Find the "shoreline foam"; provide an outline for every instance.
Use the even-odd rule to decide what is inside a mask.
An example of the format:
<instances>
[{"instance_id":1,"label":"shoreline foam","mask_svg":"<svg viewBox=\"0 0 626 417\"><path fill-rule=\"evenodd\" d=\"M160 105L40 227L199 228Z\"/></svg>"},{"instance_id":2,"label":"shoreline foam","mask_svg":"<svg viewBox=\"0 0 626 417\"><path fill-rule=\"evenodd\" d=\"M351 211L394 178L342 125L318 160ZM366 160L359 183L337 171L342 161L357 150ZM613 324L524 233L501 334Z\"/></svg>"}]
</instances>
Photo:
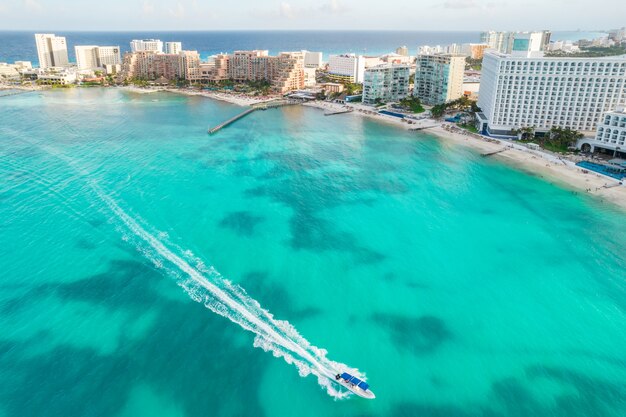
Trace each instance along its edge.
<instances>
[{"instance_id":1,"label":"shoreline foam","mask_svg":"<svg viewBox=\"0 0 626 417\"><path fill-rule=\"evenodd\" d=\"M343 105L335 103L317 102L307 102L305 106L334 111L353 107L352 115L372 118L382 122L390 123L407 130L417 128L426 128L420 132L437 137L441 141L464 146L483 153L495 152L505 148L507 150L491 156L495 159L521 170L530 175L539 177L575 192L589 193L601 202L607 201L626 211L626 187L619 184L618 180L590 171L586 173L573 162L545 152L532 150L522 145L508 141L481 137L474 137L473 133L462 131L457 132L449 130L454 124L437 121L433 119L422 119L413 124L409 124L396 117L384 115L360 112L359 110L373 110L363 105Z\"/></svg>"}]
</instances>

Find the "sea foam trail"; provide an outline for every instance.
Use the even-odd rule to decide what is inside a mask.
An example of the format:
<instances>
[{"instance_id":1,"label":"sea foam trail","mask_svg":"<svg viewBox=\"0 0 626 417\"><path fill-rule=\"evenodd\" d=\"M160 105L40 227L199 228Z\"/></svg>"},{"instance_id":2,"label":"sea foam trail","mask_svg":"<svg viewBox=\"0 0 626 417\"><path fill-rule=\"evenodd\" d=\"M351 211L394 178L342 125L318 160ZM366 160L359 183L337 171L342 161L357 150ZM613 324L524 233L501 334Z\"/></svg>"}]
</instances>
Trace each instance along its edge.
<instances>
[{"instance_id":1,"label":"sea foam trail","mask_svg":"<svg viewBox=\"0 0 626 417\"><path fill-rule=\"evenodd\" d=\"M227 281L213 268L203 271L191 265L184 257L177 254L160 239L145 229L139 222L129 215L110 197L94 187L99 197L133 235L148 245L149 249L183 273L182 277L178 276L179 284L195 301L203 303L207 308L239 325L243 328L256 334L254 346L270 352L276 357L281 357L288 363L296 366L301 376L312 374L318 377L318 382L334 397L341 398L349 394L336 389L330 380L339 369L349 369L348 365L332 362L326 358L326 351L313 346L297 332L293 326L285 321L277 320L255 300L248 296L242 288Z\"/></svg>"},{"instance_id":2,"label":"sea foam trail","mask_svg":"<svg viewBox=\"0 0 626 417\"><path fill-rule=\"evenodd\" d=\"M42 149L64 161L79 173L86 180L97 196L123 226L122 234L126 241L134 242L137 250L159 268L165 269L187 293L194 300L204 304L206 308L228 319L242 328L255 334L253 346L258 347L278 358L283 358L287 363L295 366L302 378L312 374L316 376L319 385L326 389L327 393L336 398L348 398L352 393L337 388L334 382L334 374L340 371L348 371L364 380L366 378L356 370L342 363L333 362L326 357L327 351L311 345L289 322L276 319L255 300L249 296L243 288L223 278L215 268L206 266L203 262L189 251L185 251L168 242L166 234L149 232L140 221L130 215L109 195L105 193L89 172L78 166L75 161L50 146L42 145Z\"/></svg>"}]
</instances>

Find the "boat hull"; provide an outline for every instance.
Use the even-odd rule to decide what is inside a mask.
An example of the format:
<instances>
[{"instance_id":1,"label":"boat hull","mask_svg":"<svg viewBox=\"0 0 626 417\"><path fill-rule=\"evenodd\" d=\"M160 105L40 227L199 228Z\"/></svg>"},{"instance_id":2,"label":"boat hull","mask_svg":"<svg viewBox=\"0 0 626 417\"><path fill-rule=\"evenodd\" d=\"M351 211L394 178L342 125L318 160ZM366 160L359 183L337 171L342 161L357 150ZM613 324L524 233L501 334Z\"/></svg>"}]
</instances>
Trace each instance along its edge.
<instances>
[{"instance_id":1,"label":"boat hull","mask_svg":"<svg viewBox=\"0 0 626 417\"><path fill-rule=\"evenodd\" d=\"M353 386L342 379L341 378L337 380L337 379L333 378L336 383L342 386L357 395L363 398L369 399L373 399L375 398L375 394L370 390L364 390L360 388L357 386Z\"/></svg>"}]
</instances>

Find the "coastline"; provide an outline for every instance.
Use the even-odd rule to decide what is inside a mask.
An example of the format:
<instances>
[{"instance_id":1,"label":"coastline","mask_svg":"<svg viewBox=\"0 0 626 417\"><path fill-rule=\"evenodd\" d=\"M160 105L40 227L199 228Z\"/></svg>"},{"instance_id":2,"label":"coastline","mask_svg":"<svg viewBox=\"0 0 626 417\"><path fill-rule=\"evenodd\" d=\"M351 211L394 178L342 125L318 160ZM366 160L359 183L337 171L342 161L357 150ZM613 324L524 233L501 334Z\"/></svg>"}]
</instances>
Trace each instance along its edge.
<instances>
[{"instance_id":1,"label":"coastline","mask_svg":"<svg viewBox=\"0 0 626 417\"><path fill-rule=\"evenodd\" d=\"M200 96L233 104L244 107L277 99L273 96L250 97L242 94L235 94L219 92L205 91L200 91L192 89L175 88L167 87L147 87L123 86L118 88L122 89L128 92L140 94L149 94L159 92L167 92L175 94L180 94L188 96Z\"/></svg>"},{"instance_id":2,"label":"coastline","mask_svg":"<svg viewBox=\"0 0 626 417\"><path fill-rule=\"evenodd\" d=\"M485 138L457 128L452 124L431 119L423 119L413 124L409 124L396 117L372 113L371 108L362 105L329 103L323 102L307 102L305 106L334 111L350 108L355 109L350 114L355 116L368 117L408 130L417 128L421 128L420 132L434 136L444 142L467 147L482 153L488 153L505 150L490 156L502 162L521 170L530 175L545 179L571 191L590 194L601 202L609 202L623 210L626 210L626 186L620 185L618 180L590 171L586 173L573 162L542 151L532 150L520 144L498 139ZM364 110L370 110L367 114Z\"/></svg>"}]
</instances>

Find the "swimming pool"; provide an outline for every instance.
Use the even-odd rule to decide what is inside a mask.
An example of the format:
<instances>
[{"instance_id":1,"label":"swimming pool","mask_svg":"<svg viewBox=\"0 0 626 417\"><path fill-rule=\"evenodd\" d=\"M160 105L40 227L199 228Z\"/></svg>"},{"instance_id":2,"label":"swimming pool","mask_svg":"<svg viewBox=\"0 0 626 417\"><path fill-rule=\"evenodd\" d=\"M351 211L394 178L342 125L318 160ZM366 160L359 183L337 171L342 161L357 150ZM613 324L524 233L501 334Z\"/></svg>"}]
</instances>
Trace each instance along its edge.
<instances>
[{"instance_id":1,"label":"swimming pool","mask_svg":"<svg viewBox=\"0 0 626 417\"><path fill-rule=\"evenodd\" d=\"M618 172L610 169L605 165L590 162L586 161L581 161L576 164L577 166L611 177L616 179L621 180L626 177L626 173L622 172Z\"/></svg>"},{"instance_id":2,"label":"swimming pool","mask_svg":"<svg viewBox=\"0 0 626 417\"><path fill-rule=\"evenodd\" d=\"M403 118L405 117L405 115L400 113L388 111L389 110L380 110L379 113L382 114L389 115L394 117Z\"/></svg>"}]
</instances>

